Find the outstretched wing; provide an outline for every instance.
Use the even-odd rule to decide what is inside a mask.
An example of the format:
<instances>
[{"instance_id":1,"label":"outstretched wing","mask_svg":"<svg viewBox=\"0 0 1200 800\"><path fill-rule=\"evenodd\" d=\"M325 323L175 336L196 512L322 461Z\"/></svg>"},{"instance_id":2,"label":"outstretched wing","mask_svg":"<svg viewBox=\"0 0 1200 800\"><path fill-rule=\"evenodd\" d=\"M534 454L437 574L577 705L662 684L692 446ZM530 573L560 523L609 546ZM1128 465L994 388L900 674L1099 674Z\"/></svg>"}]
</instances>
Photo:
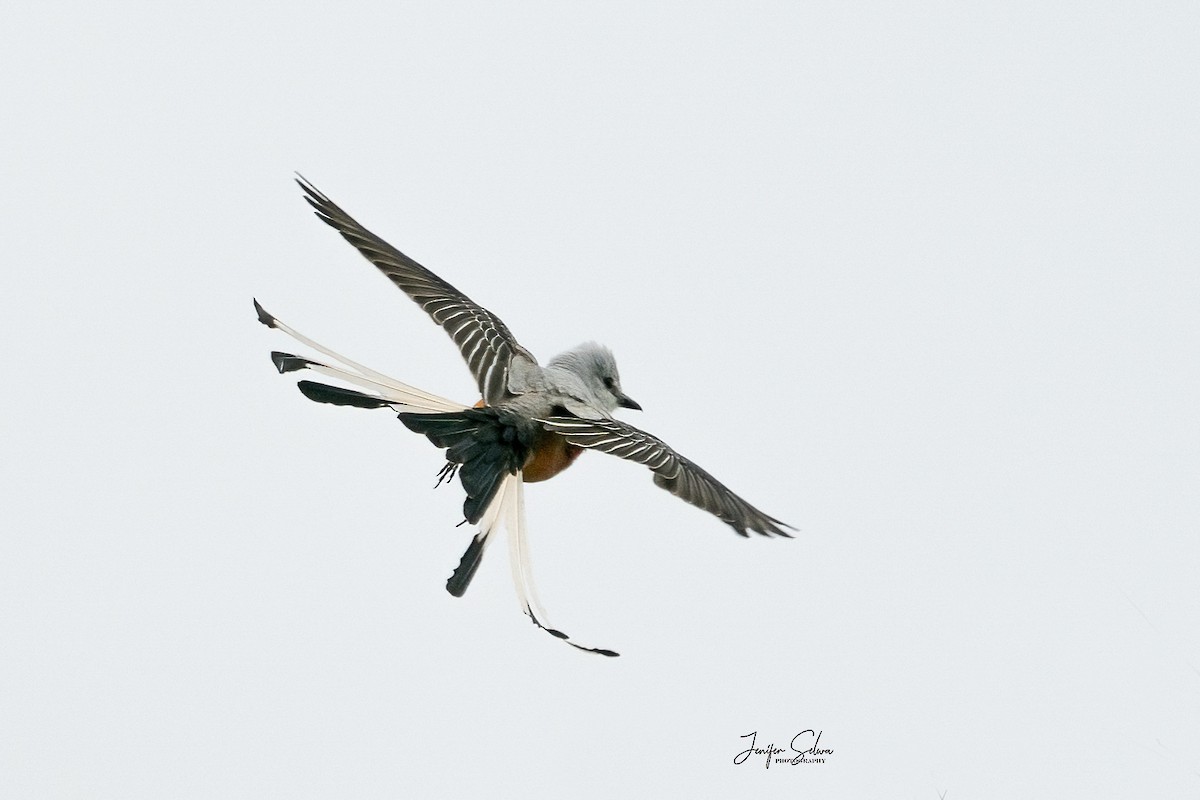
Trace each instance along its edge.
<instances>
[{"instance_id":1,"label":"outstretched wing","mask_svg":"<svg viewBox=\"0 0 1200 800\"><path fill-rule=\"evenodd\" d=\"M763 535L791 536L783 529L792 527L763 513L734 493L704 470L652 435L616 419L593 420L562 416L538 420L547 430L561 435L570 443L581 447L595 449L643 464L653 471L655 484L688 502L712 513L731 526L739 535L746 536L749 529Z\"/></svg>"},{"instance_id":2,"label":"outstretched wing","mask_svg":"<svg viewBox=\"0 0 1200 800\"><path fill-rule=\"evenodd\" d=\"M536 358L518 343L501 320L448 283L365 228L302 177L296 180L305 193L307 202L316 210L317 216L336 230L432 317L434 321L446 330L461 351L487 405L497 405L524 391L522 376L537 365Z\"/></svg>"}]
</instances>

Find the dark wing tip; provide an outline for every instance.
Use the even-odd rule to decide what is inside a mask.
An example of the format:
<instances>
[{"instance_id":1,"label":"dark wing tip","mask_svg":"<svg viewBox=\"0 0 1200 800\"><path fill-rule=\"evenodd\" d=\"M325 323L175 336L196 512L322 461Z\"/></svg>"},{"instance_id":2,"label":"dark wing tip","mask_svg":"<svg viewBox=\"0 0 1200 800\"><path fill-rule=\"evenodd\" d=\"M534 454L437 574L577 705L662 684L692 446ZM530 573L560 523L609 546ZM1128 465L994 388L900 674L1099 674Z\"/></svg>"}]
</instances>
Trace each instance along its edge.
<instances>
[{"instance_id":1,"label":"dark wing tip","mask_svg":"<svg viewBox=\"0 0 1200 800\"><path fill-rule=\"evenodd\" d=\"M297 171L295 181L302 189L306 194L326 201L329 199L322 193L307 179Z\"/></svg>"},{"instance_id":2,"label":"dark wing tip","mask_svg":"<svg viewBox=\"0 0 1200 800\"><path fill-rule=\"evenodd\" d=\"M758 534L767 537L777 536L785 538L794 538L788 530L797 531L798 529L772 517L762 514L760 519L751 520L745 525ZM748 537L746 530L737 524L730 523L741 536Z\"/></svg>"},{"instance_id":3,"label":"dark wing tip","mask_svg":"<svg viewBox=\"0 0 1200 800\"><path fill-rule=\"evenodd\" d=\"M771 532L779 536L786 538L794 538L793 534L787 531L799 532L799 528L788 524L774 518L769 517L772 529Z\"/></svg>"},{"instance_id":4,"label":"dark wing tip","mask_svg":"<svg viewBox=\"0 0 1200 800\"><path fill-rule=\"evenodd\" d=\"M256 298L252 298L259 322L270 328L276 328L276 318L264 309Z\"/></svg>"},{"instance_id":5,"label":"dark wing tip","mask_svg":"<svg viewBox=\"0 0 1200 800\"><path fill-rule=\"evenodd\" d=\"M346 232L344 226L335 218L342 217L348 217L344 211L319 190L310 182L297 173L296 182L305 193L304 199L314 210L316 216L327 224L339 230L345 238Z\"/></svg>"}]
</instances>

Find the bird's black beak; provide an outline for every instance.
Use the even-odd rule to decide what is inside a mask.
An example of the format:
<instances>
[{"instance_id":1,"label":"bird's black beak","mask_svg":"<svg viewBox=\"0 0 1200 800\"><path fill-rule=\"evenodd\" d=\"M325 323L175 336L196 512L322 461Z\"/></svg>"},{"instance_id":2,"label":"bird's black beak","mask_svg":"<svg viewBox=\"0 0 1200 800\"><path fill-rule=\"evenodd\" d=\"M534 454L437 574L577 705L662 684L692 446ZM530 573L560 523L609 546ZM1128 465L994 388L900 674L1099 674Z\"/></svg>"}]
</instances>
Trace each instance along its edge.
<instances>
[{"instance_id":1,"label":"bird's black beak","mask_svg":"<svg viewBox=\"0 0 1200 800\"><path fill-rule=\"evenodd\" d=\"M625 395L620 395L618 398L618 405L621 407L640 411L643 408L637 402Z\"/></svg>"}]
</instances>

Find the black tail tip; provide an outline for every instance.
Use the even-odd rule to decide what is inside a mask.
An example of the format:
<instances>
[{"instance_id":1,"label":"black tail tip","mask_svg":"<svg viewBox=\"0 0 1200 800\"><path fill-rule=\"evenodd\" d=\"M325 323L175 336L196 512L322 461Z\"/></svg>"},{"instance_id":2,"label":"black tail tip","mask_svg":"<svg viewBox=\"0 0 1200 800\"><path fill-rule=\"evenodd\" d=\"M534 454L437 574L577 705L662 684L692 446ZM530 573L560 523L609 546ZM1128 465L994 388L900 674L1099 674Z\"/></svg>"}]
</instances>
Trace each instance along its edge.
<instances>
[{"instance_id":1,"label":"black tail tip","mask_svg":"<svg viewBox=\"0 0 1200 800\"><path fill-rule=\"evenodd\" d=\"M601 655L607 657L619 657L619 653L609 649L587 647L568 641L566 643L581 651Z\"/></svg>"},{"instance_id":2,"label":"black tail tip","mask_svg":"<svg viewBox=\"0 0 1200 800\"><path fill-rule=\"evenodd\" d=\"M371 395L341 387L310 381L303 380L296 383L299 390L308 398L316 402L327 403L335 405L371 409L381 408L388 405L387 401L377 396Z\"/></svg>"},{"instance_id":3,"label":"black tail tip","mask_svg":"<svg viewBox=\"0 0 1200 800\"><path fill-rule=\"evenodd\" d=\"M259 322L270 328L276 327L276 318L264 309L256 299L252 298Z\"/></svg>"},{"instance_id":4,"label":"black tail tip","mask_svg":"<svg viewBox=\"0 0 1200 800\"><path fill-rule=\"evenodd\" d=\"M271 351L271 359L280 374L302 370L315 363L306 359L290 354L277 351Z\"/></svg>"}]
</instances>

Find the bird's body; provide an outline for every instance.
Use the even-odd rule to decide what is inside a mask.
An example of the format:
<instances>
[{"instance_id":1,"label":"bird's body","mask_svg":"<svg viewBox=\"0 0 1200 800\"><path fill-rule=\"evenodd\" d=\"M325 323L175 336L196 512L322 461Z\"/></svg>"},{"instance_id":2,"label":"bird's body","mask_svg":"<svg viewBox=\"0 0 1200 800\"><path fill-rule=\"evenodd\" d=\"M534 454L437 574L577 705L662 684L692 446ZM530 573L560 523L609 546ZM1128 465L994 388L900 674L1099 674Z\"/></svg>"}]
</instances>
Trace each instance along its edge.
<instances>
[{"instance_id":1,"label":"bird's body","mask_svg":"<svg viewBox=\"0 0 1200 800\"><path fill-rule=\"evenodd\" d=\"M764 535L788 536L781 522L758 511L703 470L649 434L613 417L618 408L641 409L623 392L613 353L592 341L557 355L543 367L495 315L367 230L307 182L298 181L321 219L336 229L451 335L476 379L483 399L470 408L393 380L325 349L283 324L254 301L260 320L343 364L339 367L279 352L271 354L280 373L308 369L369 389L365 392L309 381L298 384L306 396L315 401L366 408L391 407L406 426L447 450L443 479L457 473L466 492L464 518L481 527L447 585L453 595L464 593L479 564L490 535L502 524L509 529L510 559L523 609L537 625L564 639L569 637L546 626L532 586L525 540L522 483L551 479L575 462L584 449L598 449L650 467L657 485L721 518L744 537L748 529ZM581 647L612 656L613 651Z\"/></svg>"},{"instance_id":2,"label":"bird's body","mask_svg":"<svg viewBox=\"0 0 1200 800\"><path fill-rule=\"evenodd\" d=\"M521 469L523 481L527 483L541 482L554 477L573 464L583 452L583 448L572 444L560 435L550 432L539 425L534 433L536 438L532 446L532 451L526 459ZM480 399L473 408L483 408L487 405Z\"/></svg>"}]
</instances>

